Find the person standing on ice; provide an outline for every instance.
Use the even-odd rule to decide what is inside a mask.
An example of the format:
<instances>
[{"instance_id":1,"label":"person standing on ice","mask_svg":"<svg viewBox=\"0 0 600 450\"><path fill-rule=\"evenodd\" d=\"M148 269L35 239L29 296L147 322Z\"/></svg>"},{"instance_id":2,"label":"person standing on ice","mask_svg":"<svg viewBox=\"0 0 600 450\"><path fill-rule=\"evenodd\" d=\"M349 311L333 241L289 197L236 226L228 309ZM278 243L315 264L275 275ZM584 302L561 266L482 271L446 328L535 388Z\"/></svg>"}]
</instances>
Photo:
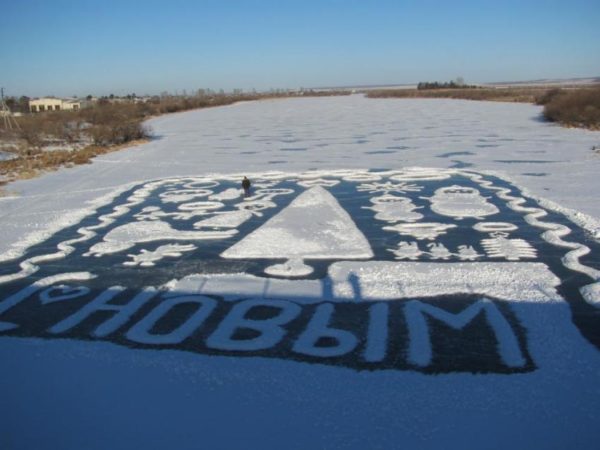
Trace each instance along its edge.
<instances>
[{"instance_id":1,"label":"person standing on ice","mask_svg":"<svg viewBox=\"0 0 600 450\"><path fill-rule=\"evenodd\" d=\"M242 187L246 196L249 194L251 183L249 179L245 176L244 177L242 181Z\"/></svg>"}]
</instances>

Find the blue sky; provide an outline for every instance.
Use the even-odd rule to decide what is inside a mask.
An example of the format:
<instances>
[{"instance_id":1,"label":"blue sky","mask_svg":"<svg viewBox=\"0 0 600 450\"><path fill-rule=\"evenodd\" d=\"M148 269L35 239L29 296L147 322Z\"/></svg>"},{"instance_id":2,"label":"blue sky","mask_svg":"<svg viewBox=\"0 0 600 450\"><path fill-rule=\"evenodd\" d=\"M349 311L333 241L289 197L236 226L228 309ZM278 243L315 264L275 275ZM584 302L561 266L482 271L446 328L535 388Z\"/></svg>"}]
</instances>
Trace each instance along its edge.
<instances>
[{"instance_id":1,"label":"blue sky","mask_svg":"<svg viewBox=\"0 0 600 450\"><path fill-rule=\"evenodd\" d=\"M461 75L467 82L483 82L600 76L600 0L544 1L444 1L264 0L131 1L127 0L67 1L0 0L0 83L10 95L93 95L193 91L199 88L224 89L257 89L404 83L453 79Z\"/></svg>"}]
</instances>

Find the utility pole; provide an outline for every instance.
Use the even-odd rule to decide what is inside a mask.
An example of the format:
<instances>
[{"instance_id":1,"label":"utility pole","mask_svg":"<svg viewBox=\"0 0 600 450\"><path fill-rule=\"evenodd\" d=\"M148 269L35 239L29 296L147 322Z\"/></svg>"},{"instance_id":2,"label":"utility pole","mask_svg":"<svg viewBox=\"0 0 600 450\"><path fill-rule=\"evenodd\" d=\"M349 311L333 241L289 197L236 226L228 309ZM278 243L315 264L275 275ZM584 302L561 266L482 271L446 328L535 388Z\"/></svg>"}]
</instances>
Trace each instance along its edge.
<instances>
[{"instance_id":1,"label":"utility pole","mask_svg":"<svg viewBox=\"0 0 600 450\"><path fill-rule=\"evenodd\" d=\"M0 115L2 116L5 129L10 130L15 129L20 130L20 126L16 120L13 116L9 108L4 99L4 88L0 88Z\"/></svg>"}]
</instances>

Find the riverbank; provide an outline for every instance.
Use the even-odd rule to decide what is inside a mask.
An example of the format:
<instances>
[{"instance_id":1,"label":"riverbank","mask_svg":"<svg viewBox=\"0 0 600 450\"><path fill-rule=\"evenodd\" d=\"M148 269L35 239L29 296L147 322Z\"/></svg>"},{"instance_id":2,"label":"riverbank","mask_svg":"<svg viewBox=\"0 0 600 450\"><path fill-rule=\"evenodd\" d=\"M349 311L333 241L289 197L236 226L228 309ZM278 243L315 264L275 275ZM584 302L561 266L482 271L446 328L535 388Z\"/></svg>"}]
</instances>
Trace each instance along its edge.
<instances>
[{"instance_id":1,"label":"riverbank","mask_svg":"<svg viewBox=\"0 0 600 450\"><path fill-rule=\"evenodd\" d=\"M571 128L583 128L593 130L600 130L600 84L589 86L577 86L562 88L552 86L510 87L502 88L478 87L443 89L385 89L369 91L365 94L369 98L437 98L520 103L530 103L543 106L543 115L546 120Z\"/></svg>"},{"instance_id":2,"label":"riverbank","mask_svg":"<svg viewBox=\"0 0 600 450\"><path fill-rule=\"evenodd\" d=\"M152 129L143 124L148 120L165 115L193 110L232 105L239 102L265 100L296 97L315 97L349 95L349 91L338 90L326 91L308 91L294 93L284 92L253 94L226 94L204 95L192 97L158 97L148 102L138 102L112 103L107 100L100 101L92 107L76 111L57 111L25 115L18 119L18 129L8 130L0 130L0 141L4 155L0 162L0 187L14 181L33 178L45 172L50 172L62 167L70 167L89 163L93 157L121 150L147 142L152 139ZM0 197L4 193L0 189Z\"/></svg>"}]
</instances>

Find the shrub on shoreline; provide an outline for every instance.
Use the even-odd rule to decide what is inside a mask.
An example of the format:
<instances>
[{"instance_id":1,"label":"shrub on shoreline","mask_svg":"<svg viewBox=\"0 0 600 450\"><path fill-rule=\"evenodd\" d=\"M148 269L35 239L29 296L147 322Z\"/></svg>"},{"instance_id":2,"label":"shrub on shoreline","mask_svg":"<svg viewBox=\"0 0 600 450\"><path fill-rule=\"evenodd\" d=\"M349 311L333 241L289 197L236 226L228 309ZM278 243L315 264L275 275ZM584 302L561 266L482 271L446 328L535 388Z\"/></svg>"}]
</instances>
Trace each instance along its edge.
<instances>
[{"instance_id":1,"label":"shrub on shoreline","mask_svg":"<svg viewBox=\"0 0 600 450\"><path fill-rule=\"evenodd\" d=\"M582 127L596 130L600 130L600 87L575 90L561 90L555 93L549 98L544 99L544 117L548 120L572 127Z\"/></svg>"}]
</instances>

